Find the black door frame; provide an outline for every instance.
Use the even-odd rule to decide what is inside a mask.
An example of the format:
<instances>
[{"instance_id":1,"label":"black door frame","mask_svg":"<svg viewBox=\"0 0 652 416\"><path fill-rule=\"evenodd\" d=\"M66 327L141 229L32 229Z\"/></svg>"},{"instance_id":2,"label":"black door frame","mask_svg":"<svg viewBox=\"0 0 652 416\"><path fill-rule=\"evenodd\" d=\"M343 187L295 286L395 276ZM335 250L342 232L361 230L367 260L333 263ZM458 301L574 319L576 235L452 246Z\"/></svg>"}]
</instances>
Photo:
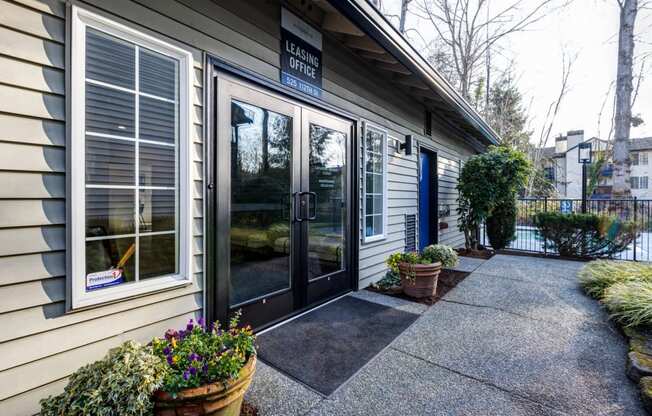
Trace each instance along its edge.
<instances>
[{"instance_id":1,"label":"black door frame","mask_svg":"<svg viewBox=\"0 0 652 416\"><path fill-rule=\"evenodd\" d=\"M428 153L430 157L429 162L429 169L431 176L431 183L434 187L434 192L432 188L429 197L429 212L435 216L435 221L430 221L429 229L431 240L431 244L437 244L439 241L439 178L438 169L438 155L437 151L420 143L419 148L419 153L423 152ZM421 163L419 159L419 165Z\"/></svg>"},{"instance_id":2,"label":"black door frame","mask_svg":"<svg viewBox=\"0 0 652 416\"><path fill-rule=\"evenodd\" d=\"M220 182L225 180L230 172L222 172L217 163L217 128L215 124L217 117L216 99L218 95L216 78L220 72L246 81L252 86L273 92L312 107L317 110L344 118L352 123L347 158L350 167L347 181L350 212L348 216L348 247L347 252L350 282L349 290L358 290L359 226L359 190L360 178L356 173L358 169L358 127L361 121L352 114L316 98L291 89L275 81L261 76L247 69L228 63L217 57L206 54L204 61L204 128L204 240L204 313L210 322L219 320L224 326L228 321L229 290L228 273L224 273L225 265L217 259L230 259L229 245L222 243L229 236L224 225L228 222L227 199L219 196ZM270 326L313 307L317 305L306 306L276 320L269 322L259 329ZM320 303L326 302L330 298L325 298Z\"/></svg>"}]
</instances>

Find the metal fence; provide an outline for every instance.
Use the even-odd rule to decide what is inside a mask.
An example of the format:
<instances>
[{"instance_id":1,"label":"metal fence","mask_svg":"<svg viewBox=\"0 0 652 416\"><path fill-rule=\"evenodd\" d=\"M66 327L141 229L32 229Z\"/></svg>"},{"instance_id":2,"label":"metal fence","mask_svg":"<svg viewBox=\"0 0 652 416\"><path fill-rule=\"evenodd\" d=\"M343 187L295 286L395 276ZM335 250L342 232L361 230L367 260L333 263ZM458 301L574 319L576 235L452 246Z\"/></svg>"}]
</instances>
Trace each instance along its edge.
<instances>
[{"instance_id":1,"label":"metal fence","mask_svg":"<svg viewBox=\"0 0 652 416\"><path fill-rule=\"evenodd\" d=\"M637 238L622 252L616 255L615 259L639 261L652 261L652 200L632 198L632 199L587 200L587 213L616 216L624 220L633 221L638 225L639 233ZM507 248L513 250L553 255L557 254L546 247L543 237L539 235L534 224L534 217L537 213L546 212L581 213L581 199L554 199L548 198L540 199L524 198L517 201L516 238ZM481 244L488 246L489 242L483 227L481 235Z\"/></svg>"}]
</instances>

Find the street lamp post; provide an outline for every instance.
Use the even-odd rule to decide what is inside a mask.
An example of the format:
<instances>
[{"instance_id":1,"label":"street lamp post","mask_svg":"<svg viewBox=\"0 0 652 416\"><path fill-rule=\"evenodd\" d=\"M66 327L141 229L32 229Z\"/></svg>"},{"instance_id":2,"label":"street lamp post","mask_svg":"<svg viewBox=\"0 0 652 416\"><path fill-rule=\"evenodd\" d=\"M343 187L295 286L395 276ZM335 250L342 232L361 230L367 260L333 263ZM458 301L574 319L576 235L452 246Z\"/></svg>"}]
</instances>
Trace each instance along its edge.
<instances>
[{"instance_id":1,"label":"street lamp post","mask_svg":"<svg viewBox=\"0 0 652 416\"><path fill-rule=\"evenodd\" d=\"M587 197L586 180L588 165L590 165L592 161L592 146L590 142L583 142L578 145L578 161L582 166L582 193L581 212L586 214L587 208Z\"/></svg>"}]
</instances>

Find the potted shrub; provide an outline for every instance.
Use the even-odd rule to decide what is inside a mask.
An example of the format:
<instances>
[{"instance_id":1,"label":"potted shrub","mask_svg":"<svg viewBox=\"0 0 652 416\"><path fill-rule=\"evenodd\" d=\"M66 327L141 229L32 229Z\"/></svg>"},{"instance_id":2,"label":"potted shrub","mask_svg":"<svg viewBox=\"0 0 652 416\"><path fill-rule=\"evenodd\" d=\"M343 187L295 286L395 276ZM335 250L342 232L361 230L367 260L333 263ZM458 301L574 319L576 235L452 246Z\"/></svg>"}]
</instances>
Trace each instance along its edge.
<instances>
[{"instance_id":1,"label":"potted shrub","mask_svg":"<svg viewBox=\"0 0 652 416\"><path fill-rule=\"evenodd\" d=\"M442 267L450 267L457 264L457 255L453 249L447 246L441 245L432 245L425 248L422 252L394 253L388 258L387 263L392 271L399 274L403 292L407 295L416 298L421 298L434 296L436 292L437 280Z\"/></svg>"},{"instance_id":2,"label":"potted shrub","mask_svg":"<svg viewBox=\"0 0 652 416\"><path fill-rule=\"evenodd\" d=\"M244 395L250 384L255 370L256 357L254 344L255 338L250 327L238 328L239 313L231 320L227 329L220 329L219 324L206 328L201 318L196 324L192 319L184 330L177 331L171 330L167 331L164 338L157 338L152 343L154 353L167 363L168 368L160 389L154 393L154 414L161 416L192 416L206 415L235 416L239 415Z\"/></svg>"}]
</instances>

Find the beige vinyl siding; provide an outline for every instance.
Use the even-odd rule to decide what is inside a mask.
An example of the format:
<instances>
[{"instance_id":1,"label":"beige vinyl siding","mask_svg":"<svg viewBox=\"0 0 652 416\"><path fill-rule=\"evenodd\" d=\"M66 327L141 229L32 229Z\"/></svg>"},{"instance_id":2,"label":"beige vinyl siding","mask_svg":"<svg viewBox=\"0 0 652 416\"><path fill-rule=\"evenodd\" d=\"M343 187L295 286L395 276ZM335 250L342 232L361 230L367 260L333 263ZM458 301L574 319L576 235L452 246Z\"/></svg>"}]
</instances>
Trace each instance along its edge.
<instances>
[{"instance_id":1,"label":"beige vinyl siding","mask_svg":"<svg viewBox=\"0 0 652 416\"><path fill-rule=\"evenodd\" d=\"M0 336L0 415L30 415L39 412L38 399L61 392L68 376L81 365L99 358L110 348L128 339L147 341L171 327L180 327L191 317L199 316L203 303L203 184L203 94L202 55L199 49L191 48L195 58L194 89L191 94L194 103L191 155L193 218L192 263L195 283L180 288L66 314L66 195L65 191L66 151L66 101L64 57L65 27L65 6L63 2L28 0L12 1L0 0L0 150L0 242L0 326L3 330Z\"/></svg>"}]
</instances>

